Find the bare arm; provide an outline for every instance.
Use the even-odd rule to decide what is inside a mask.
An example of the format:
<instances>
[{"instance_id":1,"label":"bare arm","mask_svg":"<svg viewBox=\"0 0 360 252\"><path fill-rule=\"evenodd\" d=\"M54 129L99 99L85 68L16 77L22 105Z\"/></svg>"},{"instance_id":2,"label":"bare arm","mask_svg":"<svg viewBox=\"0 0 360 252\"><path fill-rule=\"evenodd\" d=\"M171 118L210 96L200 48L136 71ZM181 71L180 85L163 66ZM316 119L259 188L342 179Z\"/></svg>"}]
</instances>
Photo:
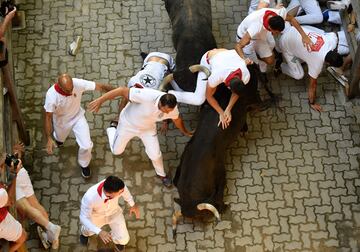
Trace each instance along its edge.
<instances>
[{"instance_id":1,"label":"bare arm","mask_svg":"<svg viewBox=\"0 0 360 252\"><path fill-rule=\"evenodd\" d=\"M311 47L313 44L310 38L306 34L296 19L291 15L287 14L286 17L285 21L289 21L291 24L291 25L295 27L296 29L300 34L302 38L303 45L307 48L308 51L311 51Z\"/></svg>"},{"instance_id":2,"label":"bare arm","mask_svg":"<svg viewBox=\"0 0 360 252\"><path fill-rule=\"evenodd\" d=\"M92 112L98 112L102 104L103 103L108 100L111 100L119 96L126 97L124 98L129 99L129 88L125 87L119 87L117 88L112 90L104 94L100 97L94 100L88 104L88 110Z\"/></svg>"},{"instance_id":3,"label":"bare arm","mask_svg":"<svg viewBox=\"0 0 360 252\"><path fill-rule=\"evenodd\" d=\"M45 110L45 115L44 128L45 134L47 141L46 147L48 155L53 153L53 149L54 145L55 145L51 136L51 135L53 131L52 123L52 119L53 113L47 112Z\"/></svg>"},{"instance_id":4,"label":"bare arm","mask_svg":"<svg viewBox=\"0 0 360 252\"><path fill-rule=\"evenodd\" d=\"M227 111L231 112L231 111L233 107L237 101L239 97L238 95L233 92L232 91L232 95L231 96L228 104L225 111Z\"/></svg>"},{"instance_id":5,"label":"bare arm","mask_svg":"<svg viewBox=\"0 0 360 252\"><path fill-rule=\"evenodd\" d=\"M3 21L0 26L0 37L1 39L4 35L7 29L9 24L15 15L16 11L16 8L13 9L15 10L13 10L6 15Z\"/></svg>"},{"instance_id":6,"label":"bare arm","mask_svg":"<svg viewBox=\"0 0 360 252\"><path fill-rule=\"evenodd\" d=\"M320 112L322 111L322 109L320 105L315 103L316 97L317 79L315 79L310 76L310 80L308 93L309 103L312 109L313 109Z\"/></svg>"},{"instance_id":7,"label":"bare arm","mask_svg":"<svg viewBox=\"0 0 360 252\"><path fill-rule=\"evenodd\" d=\"M119 113L121 113L121 112L125 107L129 101L128 98L124 97L123 97L120 102L119 105Z\"/></svg>"},{"instance_id":8,"label":"bare arm","mask_svg":"<svg viewBox=\"0 0 360 252\"><path fill-rule=\"evenodd\" d=\"M219 116L219 126L221 123L222 128L225 129L229 124L229 123L225 114L223 110L220 106L216 99L213 96L216 90L216 88L213 88L208 85L207 84L206 93L206 98L209 104L218 112Z\"/></svg>"},{"instance_id":9,"label":"bare arm","mask_svg":"<svg viewBox=\"0 0 360 252\"><path fill-rule=\"evenodd\" d=\"M115 87L109 84L98 83L94 83L96 84L95 90L103 92L108 92L114 89L115 89Z\"/></svg>"},{"instance_id":10,"label":"bare arm","mask_svg":"<svg viewBox=\"0 0 360 252\"><path fill-rule=\"evenodd\" d=\"M192 133L188 131L185 127L184 123L181 117L180 116L176 119L172 119L175 125L183 134L188 136L192 136Z\"/></svg>"},{"instance_id":11,"label":"bare arm","mask_svg":"<svg viewBox=\"0 0 360 252\"><path fill-rule=\"evenodd\" d=\"M223 109L222 109L217 101L213 96L216 90L216 88L213 88L208 85L207 84L206 91L206 98L208 102L219 114L223 114L224 113Z\"/></svg>"},{"instance_id":12,"label":"bare arm","mask_svg":"<svg viewBox=\"0 0 360 252\"><path fill-rule=\"evenodd\" d=\"M243 48L250 43L251 39L251 38L248 32L246 32L246 33L236 45L235 44L235 49L238 54L242 59L246 60L246 58L243 51Z\"/></svg>"}]
</instances>

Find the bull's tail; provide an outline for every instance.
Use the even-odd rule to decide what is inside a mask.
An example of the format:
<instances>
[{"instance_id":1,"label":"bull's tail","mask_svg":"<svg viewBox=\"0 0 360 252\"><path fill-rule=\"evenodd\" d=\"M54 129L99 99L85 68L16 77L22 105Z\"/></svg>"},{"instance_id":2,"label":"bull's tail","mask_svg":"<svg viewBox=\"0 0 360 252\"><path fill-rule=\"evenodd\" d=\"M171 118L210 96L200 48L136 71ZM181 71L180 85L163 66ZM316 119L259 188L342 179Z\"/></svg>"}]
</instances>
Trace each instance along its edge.
<instances>
[{"instance_id":1,"label":"bull's tail","mask_svg":"<svg viewBox=\"0 0 360 252\"><path fill-rule=\"evenodd\" d=\"M200 203L197 205L197 209L201 211L203 210L207 210L212 212L214 215L216 219L216 224L221 220L220 215L218 211L212 204L206 203Z\"/></svg>"}]
</instances>

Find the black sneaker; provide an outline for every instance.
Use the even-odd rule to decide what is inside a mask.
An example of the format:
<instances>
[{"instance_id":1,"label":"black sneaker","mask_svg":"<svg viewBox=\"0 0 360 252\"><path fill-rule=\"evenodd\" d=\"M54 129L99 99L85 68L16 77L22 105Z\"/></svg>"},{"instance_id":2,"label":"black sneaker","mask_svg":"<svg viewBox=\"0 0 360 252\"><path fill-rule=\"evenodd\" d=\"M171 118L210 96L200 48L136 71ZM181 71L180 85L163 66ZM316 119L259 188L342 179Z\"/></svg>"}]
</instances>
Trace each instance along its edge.
<instances>
[{"instance_id":1,"label":"black sneaker","mask_svg":"<svg viewBox=\"0 0 360 252\"><path fill-rule=\"evenodd\" d=\"M80 237L80 244L84 246L87 246L88 244L88 237L85 236L81 234Z\"/></svg>"},{"instance_id":2,"label":"black sneaker","mask_svg":"<svg viewBox=\"0 0 360 252\"><path fill-rule=\"evenodd\" d=\"M82 171L81 173L84 178L89 178L91 176L91 172L89 167L82 167L80 166Z\"/></svg>"},{"instance_id":3,"label":"black sneaker","mask_svg":"<svg viewBox=\"0 0 360 252\"><path fill-rule=\"evenodd\" d=\"M117 128L118 123L119 122L114 120L110 122L110 126L108 127L112 127Z\"/></svg>"},{"instance_id":4,"label":"black sneaker","mask_svg":"<svg viewBox=\"0 0 360 252\"><path fill-rule=\"evenodd\" d=\"M115 247L114 251L119 252L120 252L124 251L125 247L125 245L117 244L115 244L115 245L114 249Z\"/></svg>"},{"instance_id":5,"label":"black sneaker","mask_svg":"<svg viewBox=\"0 0 360 252\"><path fill-rule=\"evenodd\" d=\"M61 142L56 140L55 141L58 147L61 147L64 143L65 142Z\"/></svg>"},{"instance_id":6,"label":"black sneaker","mask_svg":"<svg viewBox=\"0 0 360 252\"><path fill-rule=\"evenodd\" d=\"M173 186L172 185L172 181L171 178L170 178L167 176L163 177L165 176L159 176L158 174L158 176L161 180L164 186L169 187Z\"/></svg>"}]
</instances>

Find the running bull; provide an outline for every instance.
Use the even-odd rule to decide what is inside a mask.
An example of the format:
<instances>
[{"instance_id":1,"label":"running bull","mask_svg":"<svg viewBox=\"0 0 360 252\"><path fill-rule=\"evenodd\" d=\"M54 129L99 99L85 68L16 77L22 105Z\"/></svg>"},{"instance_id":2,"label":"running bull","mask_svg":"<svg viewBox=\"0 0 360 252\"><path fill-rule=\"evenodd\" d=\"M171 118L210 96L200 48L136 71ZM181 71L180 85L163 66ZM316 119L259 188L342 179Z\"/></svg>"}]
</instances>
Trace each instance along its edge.
<instances>
[{"instance_id":1,"label":"running bull","mask_svg":"<svg viewBox=\"0 0 360 252\"><path fill-rule=\"evenodd\" d=\"M194 217L200 214L201 210L210 210L219 221L220 213L224 210L223 193L226 182L224 158L226 149L240 131L246 127L246 113L248 104L259 101L256 75L258 71L255 66L250 66L251 81L247 84L243 94L233 109L233 119L228 129L222 131L221 127L217 127L219 118L218 114L207 102L201 107L199 123L192 138L185 148L180 165L177 169L174 181L179 193L179 199L174 199L181 206L181 211L175 211L173 218L173 231L175 236L177 219L179 216ZM176 60L176 69L172 76L181 89L191 92L195 90L197 76L196 71L204 71L207 75L211 74L207 70L195 65L199 63L201 58L204 53L216 47L216 43L212 31L211 4L209 0L164 0L166 9L171 20L173 32L173 43L177 53ZM214 96L222 107L225 108L230 98L231 92L222 84L217 90Z\"/></svg>"}]
</instances>

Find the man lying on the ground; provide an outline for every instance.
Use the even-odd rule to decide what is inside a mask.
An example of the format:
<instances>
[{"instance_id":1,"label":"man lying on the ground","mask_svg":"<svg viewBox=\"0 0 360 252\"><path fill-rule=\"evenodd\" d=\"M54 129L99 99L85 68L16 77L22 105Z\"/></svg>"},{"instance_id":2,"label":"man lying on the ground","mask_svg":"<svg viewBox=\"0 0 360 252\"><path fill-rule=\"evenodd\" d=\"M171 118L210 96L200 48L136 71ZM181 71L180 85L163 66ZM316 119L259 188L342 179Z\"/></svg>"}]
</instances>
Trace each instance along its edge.
<instances>
[{"instance_id":1,"label":"man lying on the ground","mask_svg":"<svg viewBox=\"0 0 360 252\"><path fill-rule=\"evenodd\" d=\"M167 74L175 69L175 63L173 58L169 54L158 52L152 52L148 54L142 53L140 54L144 59L144 61L140 71L138 72L132 77L130 79L127 86L130 88L134 86L140 88L151 88L157 91L163 79ZM123 98L120 103L119 108L119 113L125 107L128 102L127 98Z\"/></svg>"},{"instance_id":2,"label":"man lying on the ground","mask_svg":"<svg viewBox=\"0 0 360 252\"><path fill-rule=\"evenodd\" d=\"M316 28L309 26L303 26L303 29L312 40L314 44L311 48L310 52L302 46L302 38L294 28L290 27L284 32L279 41L279 46L283 55L285 62L281 63L281 71L285 74L296 79L303 79L304 73L301 63L301 61L306 62L308 66L308 72L310 79L308 94L309 103L312 109L318 111L322 110L320 105L315 102L316 98L317 78L322 70L324 63L327 63L335 67L340 67L343 63L343 58L339 53L342 48L340 38L337 33L332 32L330 33L326 33Z\"/></svg>"}]
</instances>

